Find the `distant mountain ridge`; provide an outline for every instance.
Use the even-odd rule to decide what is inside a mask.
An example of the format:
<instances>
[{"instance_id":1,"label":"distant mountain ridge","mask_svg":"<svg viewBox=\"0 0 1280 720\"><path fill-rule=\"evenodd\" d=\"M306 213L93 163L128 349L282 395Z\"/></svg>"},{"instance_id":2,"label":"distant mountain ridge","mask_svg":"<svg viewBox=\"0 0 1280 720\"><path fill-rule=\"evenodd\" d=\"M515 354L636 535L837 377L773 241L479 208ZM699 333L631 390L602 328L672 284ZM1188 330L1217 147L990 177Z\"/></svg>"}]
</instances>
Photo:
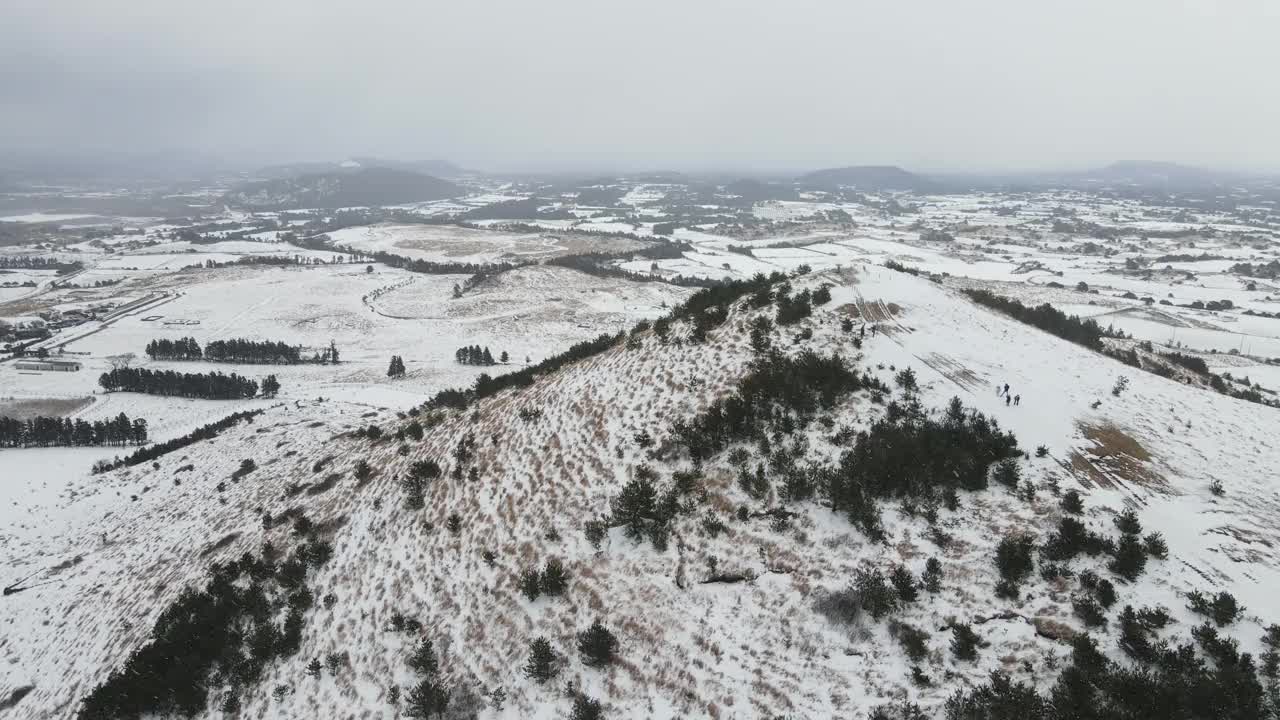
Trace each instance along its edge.
<instances>
[{"instance_id":1,"label":"distant mountain ridge","mask_svg":"<svg viewBox=\"0 0 1280 720\"><path fill-rule=\"evenodd\" d=\"M462 195L461 188L449 181L416 172L391 168L362 166L251 182L234 188L222 197L227 205L255 210L280 210L310 208L332 208L362 206L379 206L444 199Z\"/></svg>"},{"instance_id":2,"label":"distant mountain ridge","mask_svg":"<svg viewBox=\"0 0 1280 720\"><path fill-rule=\"evenodd\" d=\"M905 170L897 166L849 166L836 168L821 169L800 176L797 180L803 184L829 188L844 186L865 190L880 190L926 192L937 190L938 183L928 178Z\"/></svg>"}]
</instances>

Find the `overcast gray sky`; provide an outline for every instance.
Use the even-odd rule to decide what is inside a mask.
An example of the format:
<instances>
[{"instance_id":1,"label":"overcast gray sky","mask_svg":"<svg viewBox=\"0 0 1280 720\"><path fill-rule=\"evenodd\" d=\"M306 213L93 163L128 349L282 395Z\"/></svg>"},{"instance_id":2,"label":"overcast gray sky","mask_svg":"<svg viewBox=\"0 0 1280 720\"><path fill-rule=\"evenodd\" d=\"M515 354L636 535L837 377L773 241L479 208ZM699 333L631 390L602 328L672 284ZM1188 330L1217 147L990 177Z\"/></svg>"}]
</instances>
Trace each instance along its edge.
<instances>
[{"instance_id":1,"label":"overcast gray sky","mask_svg":"<svg viewBox=\"0 0 1280 720\"><path fill-rule=\"evenodd\" d=\"M63 147L130 150L184 149L288 158L338 159L354 153L443 158L480 169L784 168L891 163L918 169L989 169L1081 167L1123 159L1169 160L1222 167L1280 169L1280 2L1269 0L1076 0L1070 3L1015 0L739 0L719 3L700 0L348 0L4 0L0 16L0 148Z\"/></svg>"}]
</instances>

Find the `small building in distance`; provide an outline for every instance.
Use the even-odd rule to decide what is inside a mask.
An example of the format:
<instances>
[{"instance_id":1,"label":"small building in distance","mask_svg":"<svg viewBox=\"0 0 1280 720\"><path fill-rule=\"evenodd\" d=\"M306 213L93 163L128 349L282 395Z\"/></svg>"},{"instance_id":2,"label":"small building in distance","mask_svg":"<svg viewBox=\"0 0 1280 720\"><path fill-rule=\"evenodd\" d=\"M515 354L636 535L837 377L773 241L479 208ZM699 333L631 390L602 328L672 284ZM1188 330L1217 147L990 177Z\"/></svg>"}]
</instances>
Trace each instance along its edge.
<instances>
[{"instance_id":1,"label":"small building in distance","mask_svg":"<svg viewBox=\"0 0 1280 720\"><path fill-rule=\"evenodd\" d=\"M19 370L28 370L70 372L80 371L82 367L81 361L52 358L26 358L15 362L15 368Z\"/></svg>"}]
</instances>

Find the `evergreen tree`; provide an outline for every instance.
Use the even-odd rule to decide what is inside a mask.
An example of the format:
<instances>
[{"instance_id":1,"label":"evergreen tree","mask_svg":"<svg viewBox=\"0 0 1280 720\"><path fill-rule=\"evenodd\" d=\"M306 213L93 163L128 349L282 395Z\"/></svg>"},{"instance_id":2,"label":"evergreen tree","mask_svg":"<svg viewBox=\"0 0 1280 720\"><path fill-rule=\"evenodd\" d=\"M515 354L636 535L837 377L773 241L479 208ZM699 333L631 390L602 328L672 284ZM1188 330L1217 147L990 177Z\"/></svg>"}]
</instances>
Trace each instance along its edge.
<instances>
[{"instance_id":1,"label":"evergreen tree","mask_svg":"<svg viewBox=\"0 0 1280 720\"><path fill-rule=\"evenodd\" d=\"M433 717L439 718L443 716L449 705L451 692L435 677L428 677L421 680L410 692L406 700L406 713L409 717L424 720L428 720Z\"/></svg>"},{"instance_id":2,"label":"evergreen tree","mask_svg":"<svg viewBox=\"0 0 1280 720\"><path fill-rule=\"evenodd\" d=\"M387 377L399 377L405 375L405 367L402 358L397 355L392 355L387 373Z\"/></svg>"},{"instance_id":3,"label":"evergreen tree","mask_svg":"<svg viewBox=\"0 0 1280 720\"><path fill-rule=\"evenodd\" d=\"M541 583L539 574L536 570L524 569L518 582L518 586L522 594L530 601L536 601L541 593Z\"/></svg>"},{"instance_id":4,"label":"evergreen tree","mask_svg":"<svg viewBox=\"0 0 1280 720\"><path fill-rule=\"evenodd\" d=\"M570 720L600 720L603 716L603 711L601 703L599 701L582 694L577 694L574 698L573 708L570 716Z\"/></svg>"},{"instance_id":5,"label":"evergreen tree","mask_svg":"<svg viewBox=\"0 0 1280 720\"><path fill-rule=\"evenodd\" d=\"M410 658L408 663L411 668L424 677L433 677L437 675L439 670L438 659L434 650L433 644L430 639L424 639L419 644Z\"/></svg>"},{"instance_id":6,"label":"evergreen tree","mask_svg":"<svg viewBox=\"0 0 1280 720\"><path fill-rule=\"evenodd\" d=\"M1124 534L1118 542L1113 560L1108 564L1108 569L1131 582L1141 575L1145 568L1146 558L1145 549L1136 534Z\"/></svg>"},{"instance_id":7,"label":"evergreen tree","mask_svg":"<svg viewBox=\"0 0 1280 720\"><path fill-rule=\"evenodd\" d=\"M265 377L262 383L262 393L264 397L272 398L276 396L280 389L280 384L275 374L270 374Z\"/></svg>"},{"instance_id":8,"label":"evergreen tree","mask_svg":"<svg viewBox=\"0 0 1280 720\"><path fill-rule=\"evenodd\" d=\"M656 497L656 490L648 477L638 477L625 485L621 494L610 502L614 524L625 526L627 535L633 538L643 537L647 520L653 517Z\"/></svg>"},{"instance_id":9,"label":"evergreen tree","mask_svg":"<svg viewBox=\"0 0 1280 720\"><path fill-rule=\"evenodd\" d=\"M926 590L931 593L936 593L940 591L940 585L943 574L940 561L935 557L930 557L926 562L925 570L922 574L922 582Z\"/></svg>"},{"instance_id":10,"label":"evergreen tree","mask_svg":"<svg viewBox=\"0 0 1280 720\"><path fill-rule=\"evenodd\" d=\"M1065 512L1077 515L1081 514L1084 508L1080 493L1076 490L1072 489L1064 492L1061 502L1061 506Z\"/></svg>"},{"instance_id":11,"label":"evergreen tree","mask_svg":"<svg viewBox=\"0 0 1280 720\"><path fill-rule=\"evenodd\" d=\"M980 639L973 630L971 625L967 623L957 623L952 625L953 638L950 646L953 654L957 659L965 661L974 661L977 656L977 649Z\"/></svg>"},{"instance_id":12,"label":"evergreen tree","mask_svg":"<svg viewBox=\"0 0 1280 720\"><path fill-rule=\"evenodd\" d=\"M561 596L567 588L569 579L561 561L553 558L547 561L540 579L540 587L542 594L553 597Z\"/></svg>"},{"instance_id":13,"label":"evergreen tree","mask_svg":"<svg viewBox=\"0 0 1280 720\"><path fill-rule=\"evenodd\" d=\"M503 364L507 364L509 361L509 356L508 352L504 350L500 356L500 362Z\"/></svg>"},{"instance_id":14,"label":"evergreen tree","mask_svg":"<svg viewBox=\"0 0 1280 720\"><path fill-rule=\"evenodd\" d=\"M900 601L904 603L910 603L915 601L918 597L918 589L912 574L904 565L896 565L891 573L890 580L897 592Z\"/></svg>"},{"instance_id":15,"label":"evergreen tree","mask_svg":"<svg viewBox=\"0 0 1280 720\"><path fill-rule=\"evenodd\" d=\"M524 669L525 675L539 683L543 683L555 676L558 672L555 655L548 639L544 637L537 637L530 645L529 657Z\"/></svg>"},{"instance_id":16,"label":"evergreen tree","mask_svg":"<svg viewBox=\"0 0 1280 720\"><path fill-rule=\"evenodd\" d=\"M617 639L597 618L589 628L578 635L578 650L582 654L585 665L596 667L611 664L615 659L618 646Z\"/></svg>"}]
</instances>

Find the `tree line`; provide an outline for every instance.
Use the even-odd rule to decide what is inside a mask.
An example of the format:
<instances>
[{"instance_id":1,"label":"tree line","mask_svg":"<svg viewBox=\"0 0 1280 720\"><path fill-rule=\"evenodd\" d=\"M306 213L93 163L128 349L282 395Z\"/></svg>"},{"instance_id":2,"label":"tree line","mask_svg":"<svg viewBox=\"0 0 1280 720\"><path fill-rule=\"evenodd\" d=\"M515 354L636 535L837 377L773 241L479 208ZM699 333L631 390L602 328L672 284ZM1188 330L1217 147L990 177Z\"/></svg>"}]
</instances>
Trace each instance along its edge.
<instances>
[{"instance_id":1,"label":"tree line","mask_svg":"<svg viewBox=\"0 0 1280 720\"><path fill-rule=\"evenodd\" d=\"M205 373L179 373L172 371L154 371L143 368L118 368L102 374L99 379L100 386L108 392L124 391L166 396L211 399L241 399L255 397L259 391L259 382L234 373L227 375L219 372ZM263 381L261 388L264 397L272 397L278 392L280 385L274 375L268 375Z\"/></svg>"},{"instance_id":2,"label":"tree line","mask_svg":"<svg viewBox=\"0 0 1280 720\"><path fill-rule=\"evenodd\" d=\"M210 341L203 349L193 337L187 337L176 340L161 339L153 340L146 346L145 352L150 358L160 360L204 360L218 362L264 364L297 364L305 362L327 364L339 362L340 354L334 342L308 359L303 357L301 346L294 346L278 341L258 341L240 338Z\"/></svg>"},{"instance_id":3,"label":"tree line","mask_svg":"<svg viewBox=\"0 0 1280 720\"><path fill-rule=\"evenodd\" d=\"M50 258L34 256L0 256L0 269L54 270L61 274L81 269L82 265L78 262L66 263Z\"/></svg>"},{"instance_id":4,"label":"tree line","mask_svg":"<svg viewBox=\"0 0 1280 720\"><path fill-rule=\"evenodd\" d=\"M64 446L122 446L130 444L141 445L147 441L147 421L141 418L131 420L127 415L121 413L114 418L90 422L80 419L39 416L23 419L8 417L0 417L0 447L14 448Z\"/></svg>"},{"instance_id":5,"label":"tree line","mask_svg":"<svg viewBox=\"0 0 1280 720\"><path fill-rule=\"evenodd\" d=\"M682 319L691 319L702 333L717 326L727 318L729 305L748 295L763 296L765 305L772 300L771 286L776 283L786 282L786 274L776 271L768 276L759 273L748 280L732 280L701 289L670 311L668 315L652 323L645 320L639 322L630 330L632 337L652 327L655 334L664 337L671 322ZM549 357L537 364L495 377L481 374L470 389L446 389L439 392L426 403L428 408L447 408L464 409L469 403L511 388L520 388L532 385L537 376L553 372L564 366L601 353L625 341L628 333L620 332L616 334L602 334L593 339L578 343L561 353Z\"/></svg>"},{"instance_id":6,"label":"tree line","mask_svg":"<svg viewBox=\"0 0 1280 720\"><path fill-rule=\"evenodd\" d=\"M456 350L455 355L456 362L462 364L492 366L500 362L506 364L509 359L509 354L505 351L502 352L499 360L496 360L487 346L482 348L477 345L473 345L460 348Z\"/></svg>"},{"instance_id":7,"label":"tree line","mask_svg":"<svg viewBox=\"0 0 1280 720\"><path fill-rule=\"evenodd\" d=\"M1100 352L1103 350L1103 337L1120 337L1118 333L1105 329L1094 320L1066 314L1047 303L1034 307L1025 305L1017 300L997 295L985 289L970 289L963 292L976 303L995 309L1020 321L1034 326L1058 337Z\"/></svg>"},{"instance_id":8,"label":"tree line","mask_svg":"<svg viewBox=\"0 0 1280 720\"><path fill-rule=\"evenodd\" d=\"M99 473L109 471L120 467L131 466L150 461L170 452L186 447L197 442L215 437L225 430L243 421L252 422L254 417L262 413L261 409L237 412L202 426L182 436L163 442L140 448L123 459L118 458L113 461L100 461L93 466L93 473Z\"/></svg>"}]
</instances>

